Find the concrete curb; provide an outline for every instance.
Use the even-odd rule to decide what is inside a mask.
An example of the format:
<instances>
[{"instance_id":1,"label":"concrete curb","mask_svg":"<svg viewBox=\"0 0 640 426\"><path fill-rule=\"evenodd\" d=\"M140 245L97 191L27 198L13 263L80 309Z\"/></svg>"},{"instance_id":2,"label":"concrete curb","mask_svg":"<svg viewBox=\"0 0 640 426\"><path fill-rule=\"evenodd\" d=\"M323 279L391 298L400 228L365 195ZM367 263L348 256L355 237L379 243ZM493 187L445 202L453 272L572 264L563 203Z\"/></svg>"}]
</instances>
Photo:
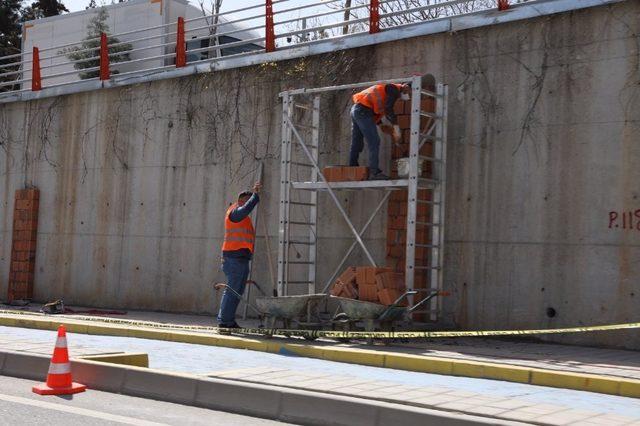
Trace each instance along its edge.
<instances>
[{"instance_id":1,"label":"concrete curb","mask_svg":"<svg viewBox=\"0 0 640 426\"><path fill-rule=\"evenodd\" d=\"M277 338L266 339L188 332L175 330L143 328L135 326L92 323L64 318L18 318L7 315L0 315L0 325L51 330L56 330L59 324L64 324L69 332L139 338L253 350L272 353L300 356L355 364L427 373L497 380L631 397L640 398L640 380L628 379L570 372L514 366L503 364L423 356L363 349L325 346L311 344L279 342Z\"/></svg>"},{"instance_id":2,"label":"concrete curb","mask_svg":"<svg viewBox=\"0 0 640 426\"><path fill-rule=\"evenodd\" d=\"M149 358L147 353L128 352L126 353L115 353L94 355L90 355L75 357L76 359L102 362L140 367L149 367Z\"/></svg>"},{"instance_id":3,"label":"concrete curb","mask_svg":"<svg viewBox=\"0 0 640 426\"><path fill-rule=\"evenodd\" d=\"M74 381L85 384L90 389L99 390L234 413L282 421L313 425L342 425L433 424L445 426L478 425L517 425L521 423L457 413L453 413L358 398L341 396L263 385L194 376L131 366L124 366L84 360L71 360ZM0 375L37 380L42 380L46 375L50 359L42 355L6 351L0 353Z\"/></svg>"}]
</instances>

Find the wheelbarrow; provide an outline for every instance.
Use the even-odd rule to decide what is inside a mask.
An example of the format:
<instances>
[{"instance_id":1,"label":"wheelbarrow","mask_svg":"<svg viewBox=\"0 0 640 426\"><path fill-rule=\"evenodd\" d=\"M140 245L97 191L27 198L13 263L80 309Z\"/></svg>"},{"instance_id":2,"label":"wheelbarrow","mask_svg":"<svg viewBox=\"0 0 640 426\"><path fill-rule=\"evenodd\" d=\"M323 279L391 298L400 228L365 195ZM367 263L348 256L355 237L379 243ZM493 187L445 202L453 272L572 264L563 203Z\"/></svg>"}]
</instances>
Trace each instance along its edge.
<instances>
[{"instance_id":1,"label":"wheelbarrow","mask_svg":"<svg viewBox=\"0 0 640 426\"><path fill-rule=\"evenodd\" d=\"M390 305L387 306L376 303L341 297L330 296L339 301L339 310L332 320L335 328L345 331L353 330L358 322L363 323L364 331L374 331L377 327L384 331L392 331L395 323L406 318L417 309L436 297L447 295L446 292L434 290L429 293L429 295L413 306L409 308L401 305L401 301L419 292L415 290L407 290ZM374 339L368 338L366 343L371 344Z\"/></svg>"},{"instance_id":2,"label":"wheelbarrow","mask_svg":"<svg viewBox=\"0 0 640 426\"><path fill-rule=\"evenodd\" d=\"M313 294L311 295L285 296L279 297L258 297L255 301L255 306L247 300L243 300L258 316L260 323L259 327L263 328L271 329L275 328L278 320L282 321L282 326L286 329L291 328L292 324L296 324L298 327L311 328L318 328L322 324L319 317L319 305L329 297L325 294ZM217 283L213 286L216 290L227 289L237 297L242 300L242 296L232 288L223 283Z\"/></svg>"}]
</instances>

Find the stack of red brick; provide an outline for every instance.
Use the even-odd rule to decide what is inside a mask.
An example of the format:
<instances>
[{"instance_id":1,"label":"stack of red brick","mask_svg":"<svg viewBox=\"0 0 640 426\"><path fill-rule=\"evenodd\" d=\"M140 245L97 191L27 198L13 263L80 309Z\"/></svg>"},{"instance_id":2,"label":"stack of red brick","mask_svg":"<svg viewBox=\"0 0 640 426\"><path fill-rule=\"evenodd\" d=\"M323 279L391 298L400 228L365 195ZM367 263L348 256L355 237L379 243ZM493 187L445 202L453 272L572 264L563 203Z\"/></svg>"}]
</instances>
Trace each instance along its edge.
<instances>
[{"instance_id":1,"label":"stack of red brick","mask_svg":"<svg viewBox=\"0 0 640 426\"><path fill-rule=\"evenodd\" d=\"M335 282L331 290L331 294L335 296L357 299L365 301L387 305L391 305L401 296L405 289L404 278L403 274L394 272L389 268L363 267L350 267L345 270Z\"/></svg>"},{"instance_id":2,"label":"stack of red brick","mask_svg":"<svg viewBox=\"0 0 640 426\"><path fill-rule=\"evenodd\" d=\"M368 168L361 166L333 166L329 167L325 167L322 172L325 178L329 182L352 181L363 181L368 179Z\"/></svg>"},{"instance_id":3,"label":"stack of red brick","mask_svg":"<svg viewBox=\"0 0 640 426\"><path fill-rule=\"evenodd\" d=\"M37 235L39 200L39 190L35 189L16 190L14 209L13 232L12 249L8 293L8 301L23 300L31 300L33 296L33 287L35 268L35 262Z\"/></svg>"}]
</instances>

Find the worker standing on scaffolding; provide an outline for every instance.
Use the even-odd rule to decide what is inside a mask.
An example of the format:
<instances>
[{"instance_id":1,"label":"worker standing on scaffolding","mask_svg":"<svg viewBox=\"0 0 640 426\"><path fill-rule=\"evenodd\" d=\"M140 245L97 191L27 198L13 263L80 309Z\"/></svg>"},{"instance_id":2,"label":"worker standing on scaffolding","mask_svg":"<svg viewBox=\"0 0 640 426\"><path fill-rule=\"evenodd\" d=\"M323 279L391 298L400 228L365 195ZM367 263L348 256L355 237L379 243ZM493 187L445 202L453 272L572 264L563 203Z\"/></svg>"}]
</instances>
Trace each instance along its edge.
<instances>
[{"instance_id":1,"label":"worker standing on scaffolding","mask_svg":"<svg viewBox=\"0 0 640 426\"><path fill-rule=\"evenodd\" d=\"M261 189L261 183L256 183L251 191L244 191L239 194L236 202L229 207L225 215L225 228L224 241L222 247L222 269L227 279L227 285L232 291L225 287L217 319L219 328L240 328L235 319L235 313L240 300L238 295L243 295L250 268L250 263L254 251L255 233L250 214L259 201L258 193Z\"/></svg>"},{"instance_id":2,"label":"worker standing on scaffolding","mask_svg":"<svg viewBox=\"0 0 640 426\"><path fill-rule=\"evenodd\" d=\"M377 125L393 126L393 137L396 144L401 140L401 134L394 111L394 104L399 99L410 100L410 86L406 84L379 84L370 87L352 96L354 104L351 109L352 127L352 138L349 163L350 166L358 166L359 156L364 147L363 138L367 140L369 155L369 180L382 180L389 179L388 175L383 174L379 167L379 151L380 139L377 129Z\"/></svg>"}]
</instances>

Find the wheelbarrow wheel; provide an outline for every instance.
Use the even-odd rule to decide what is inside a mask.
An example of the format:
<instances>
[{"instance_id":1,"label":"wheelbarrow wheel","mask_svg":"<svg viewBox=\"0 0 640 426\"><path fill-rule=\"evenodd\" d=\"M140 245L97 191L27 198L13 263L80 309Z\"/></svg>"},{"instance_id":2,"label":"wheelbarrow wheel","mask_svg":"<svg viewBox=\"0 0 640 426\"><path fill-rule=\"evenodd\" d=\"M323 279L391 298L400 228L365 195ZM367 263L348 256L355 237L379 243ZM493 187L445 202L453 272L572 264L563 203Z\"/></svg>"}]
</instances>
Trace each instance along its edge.
<instances>
[{"instance_id":1,"label":"wheelbarrow wheel","mask_svg":"<svg viewBox=\"0 0 640 426\"><path fill-rule=\"evenodd\" d=\"M333 327L334 331L345 331L347 332L352 330L352 320L344 313L338 313L333 319ZM342 337L339 337L335 339L342 343L349 343L351 339Z\"/></svg>"}]
</instances>

